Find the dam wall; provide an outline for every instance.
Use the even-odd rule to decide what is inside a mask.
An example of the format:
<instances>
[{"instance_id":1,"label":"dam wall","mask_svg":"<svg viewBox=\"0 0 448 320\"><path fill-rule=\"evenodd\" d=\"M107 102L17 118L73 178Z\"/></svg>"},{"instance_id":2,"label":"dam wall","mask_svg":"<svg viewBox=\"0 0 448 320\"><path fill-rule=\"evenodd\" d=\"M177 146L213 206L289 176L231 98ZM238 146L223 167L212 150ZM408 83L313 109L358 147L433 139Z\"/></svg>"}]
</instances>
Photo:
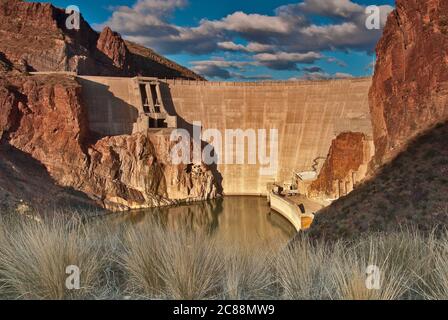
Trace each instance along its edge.
<instances>
[{"instance_id":1,"label":"dam wall","mask_svg":"<svg viewBox=\"0 0 448 320\"><path fill-rule=\"evenodd\" d=\"M128 134L132 133L133 124L137 121L139 112L138 108L139 102L138 88L135 87L135 82L130 78L108 77L86 77L78 76L77 79L82 86L83 100L88 109L90 130L105 136L111 136Z\"/></svg>"},{"instance_id":2,"label":"dam wall","mask_svg":"<svg viewBox=\"0 0 448 320\"><path fill-rule=\"evenodd\" d=\"M339 134L346 131L361 132L372 138L372 130L368 100L368 93L371 83L371 77L339 80L317 81L235 83L231 82L205 82L182 80L161 80L161 89L164 105L170 116L178 116L178 127L192 130L194 122L201 122L202 130L217 129L225 136L225 130L233 129L252 130L267 129L267 155L270 154L270 129L278 129L278 170L272 174L262 175L259 169L267 167L258 161L254 164L218 164L217 169L223 178L221 182L225 195L258 195L267 193L266 184L274 182L281 183L292 180L295 175L302 172L319 171L328 154L333 139ZM88 108L91 130L103 135L130 134L139 113L139 94L135 78L77 77L83 88L84 101Z\"/></svg>"}]
</instances>

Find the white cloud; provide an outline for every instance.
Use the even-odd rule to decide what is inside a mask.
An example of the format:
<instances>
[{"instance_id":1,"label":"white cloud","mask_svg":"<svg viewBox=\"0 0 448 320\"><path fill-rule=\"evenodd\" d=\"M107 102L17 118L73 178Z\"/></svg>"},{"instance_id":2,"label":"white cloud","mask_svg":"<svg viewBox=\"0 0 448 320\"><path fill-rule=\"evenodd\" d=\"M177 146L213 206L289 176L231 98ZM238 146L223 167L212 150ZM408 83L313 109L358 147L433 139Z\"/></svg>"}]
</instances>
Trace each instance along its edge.
<instances>
[{"instance_id":1,"label":"white cloud","mask_svg":"<svg viewBox=\"0 0 448 320\"><path fill-rule=\"evenodd\" d=\"M314 71L310 72L305 72L304 75L297 79L311 81L323 80L338 79L347 79L354 78L354 76L348 73L336 73L332 75L326 72L322 71Z\"/></svg>"},{"instance_id":2,"label":"white cloud","mask_svg":"<svg viewBox=\"0 0 448 320\"><path fill-rule=\"evenodd\" d=\"M208 22L217 29L224 30L232 31L242 33L249 33L254 32L259 33L263 32L274 33L286 33L290 31L289 23L277 16L271 16L256 14L248 14L239 11L232 14L220 20L210 21Z\"/></svg>"},{"instance_id":3,"label":"white cloud","mask_svg":"<svg viewBox=\"0 0 448 320\"><path fill-rule=\"evenodd\" d=\"M297 64L301 63L306 64L310 64L315 62L323 57L319 52L295 53L279 52L277 53L265 53L257 54L253 57L259 64L275 70L299 70Z\"/></svg>"},{"instance_id":4,"label":"white cloud","mask_svg":"<svg viewBox=\"0 0 448 320\"><path fill-rule=\"evenodd\" d=\"M272 51L276 48L273 45L263 44L255 42L251 42L246 45L237 44L231 41L226 41L222 42L219 42L217 46L221 49L231 51L237 51L253 53L268 52Z\"/></svg>"},{"instance_id":5,"label":"white cloud","mask_svg":"<svg viewBox=\"0 0 448 320\"><path fill-rule=\"evenodd\" d=\"M311 13L324 16L337 17L347 18L355 14L359 14L364 12L364 7L358 4L354 3L349 0L305 0L304 2L298 5L304 12Z\"/></svg>"},{"instance_id":6,"label":"white cloud","mask_svg":"<svg viewBox=\"0 0 448 320\"><path fill-rule=\"evenodd\" d=\"M372 51L375 44L381 34L381 30L366 30L365 25L366 15L363 7L349 0L307 0L296 4L279 7L273 15L249 14L239 11L217 20L202 19L196 27L182 27L168 22L170 16L174 11L183 7L187 4L186 0L140 0L132 7L123 6L117 7L111 18L102 25L107 24L130 39L137 40L163 53L176 53L185 52L195 54L204 54L214 52L220 49L257 53L277 51L293 52L301 52L342 49L368 50ZM341 20L321 25L312 24L308 21L307 14L336 17ZM380 5L382 20L380 25L384 25L386 18L392 7ZM249 42L248 46L238 45L232 40L237 37L243 38Z\"/></svg>"},{"instance_id":7,"label":"white cloud","mask_svg":"<svg viewBox=\"0 0 448 320\"><path fill-rule=\"evenodd\" d=\"M345 79L354 78L354 76L348 73L343 73L337 72L339 73L335 73L334 78L339 79Z\"/></svg>"},{"instance_id":8,"label":"white cloud","mask_svg":"<svg viewBox=\"0 0 448 320\"><path fill-rule=\"evenodd\" d=\"M171 23L170 18L175 12L188 4L187 0L139 0L132 6L116 6L110 19L97 27L108 25L114 30L121 33L126 39L140 43L164 54L173 54L186 53L195 55L209 54L226 50L229 54L241 52L251 59L254 65L260 65L275 70L299 70L298 64L306 63L310 64L325 57L319 52L337 50L345 51L350 50L373 52L375 44L381 35L382 30L368 30L365 26L366 16L365 7L350 0L305 0L277 8L272 15L251 13L238 11L216 20L203 19L193 27L186 27ZM231 72L227 75L217 68L226 69L235 67L216 64L194 64L194 70L211 73L220 73L224 76L232 76ZM381 26L384 26L388 15L393 8L389 6L380 6L381 18ZM321 16L327 18L323 24L312 23L311 16ZM333 62L343 67L345 63L330 57L326 57L328 62Z\"/></svg>"}]
</instances>

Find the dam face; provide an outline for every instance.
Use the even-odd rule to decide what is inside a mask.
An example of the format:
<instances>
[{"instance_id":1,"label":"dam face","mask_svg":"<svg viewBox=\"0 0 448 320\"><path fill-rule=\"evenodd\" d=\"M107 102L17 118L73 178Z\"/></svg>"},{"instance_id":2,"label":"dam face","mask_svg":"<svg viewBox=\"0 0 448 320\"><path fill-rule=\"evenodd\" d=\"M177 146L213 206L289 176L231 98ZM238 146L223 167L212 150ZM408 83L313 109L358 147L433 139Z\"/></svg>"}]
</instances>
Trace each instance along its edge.
<instances>
[{"instance_id":1,"label":"dam face","mask_svg":"<svg viewBox=\"0 0 448 320\"><path fill-rule=\"evenodd\" d=\"M178 117L178 127L191 129L194 122L200 122L203 129L217 129L224 135L226 129L256 130L267 129L269 146L269 129L278 129L278 171L268 176L260 174L261 164L218 164L217 169L222 176L222 185L225 195L255 195L266 194L267 183L282 183L291 181L295 174L320 170L320 166L326 158L332 141L338 134L348 131L365 133L368 137L372 137L372 131L368 100L368 93L371 83L369 78L307 82L303 81L266 83L199 82L184 80L159 80L162 98L166 111L169 115ZM130 134L140 112L141 98L136 78L77 77L83 88L84 101L88 109L91 130L103 135L113 135Z\"/></svg>"}]
</instances>

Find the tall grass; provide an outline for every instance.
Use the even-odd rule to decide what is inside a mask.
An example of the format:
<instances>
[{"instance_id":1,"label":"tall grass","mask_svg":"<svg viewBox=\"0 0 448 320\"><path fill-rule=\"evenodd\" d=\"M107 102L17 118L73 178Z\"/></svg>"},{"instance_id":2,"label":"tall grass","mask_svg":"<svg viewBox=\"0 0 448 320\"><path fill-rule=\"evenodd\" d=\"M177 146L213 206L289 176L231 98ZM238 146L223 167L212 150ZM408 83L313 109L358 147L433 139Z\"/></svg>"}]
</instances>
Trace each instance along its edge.
<instances>
[{"instance_id":1,"label":"tall grass","mask_svg":"<svg viewBox=\"0 0 448 320\"><path fill-rule=\"evenodd\" d=\"M418 273L419 280L416 285L417 289L415 291L420 294L423 298L433 300L448 300L448 233L443 238L438 241L432 241L432 254L427 256L427 261L423 264L425 267L425 272Z\"/></svg>"},{"instance_id":2,"label":"tall grass","mask_svg":"<svg viewBox=\"0 0 448 320\"><path fill-rule=\"evenodd\" d=\"M45 223L40 223L33 220L26 220L3 221L0 230L0 272L1 294L4 298L43 299L65 299L92 298L100 275L104 267L105 257L100 251L99 239L95 235L94 230L84 225L78 220L63 221L57 220ZM66 290L67 266L77 266L81 272L82 285L79 290Z\"/></svg>"},{"instance_id":3,"label":"tall grass","mask_svg":"<svg viewBox=\"0 0 448 320\"><path fill-rule=\"evenodd\" d=\"M153 297L167 299L183 299L192 300L218 297L220 276L223 271L223 265L219 252L215 250L215 243L202 233L193 233L181 228L175 232L166 230L156 222L152 222L131 228L125 233L123 241L124 249L120 259L122 268L129 274L129 288L140 296L149 298Z\"/></svg>"},{"instance_id":4,"label":"tall grass","mask_svg":"<svg viewBox=\"0 0 448 320\"><path fill-rule=\"evenodd\" d=\"M117 225L105 221L85 223L77 219L58 219L38 222L32 219L2 220L0 226L0 298L7 299L212 299L367 299L382 300L405 299L448 299L448 236L422 235L409 229L391 234L370 234L355 242L320 243L310 242L305 236L278 250L272 250L264 246L256 247L218 242L207 234L182 228L174 231L155 222L147 222L135 225ZM70 265L79 266L81 273L81 290L69 290L66 286L66 268ZM366 286L367 266L377 266L380 271L380 288L372 290Z\"/></svg>"},{"instance_id":5,"label":"tall grass","mask_svg":"<svg viewBox=\"0 0 448 320\"><path fill-rule=\"evenodd\" d=\"M330 268L332 252L330 248L322 244L314 245L304 238L300 238L288 248L278 254L275 261L276 278L279 285L281 298L291 300L320 299L324 299L329 297L329 292L326 286L328 275ZM338 250L340 244L336 244L332 248Z\"/></svg>"},{"instance_id":6,"label":"tall grass","mask_svg":"<svg viewBox=\"0 0 448 320\"><path fill-rule=\"evenodd\" d=\"M407 290L407 286L408 274L398 265L390 264L387 260L391 257L388 255L381 257L383 252L379 251L379 245L374 242L369 242L370 247L368 252L359 251L354 248L349 248L346 252L338 254L332 259L332 268L329 280L331 291L331 298L341 300L394 300L402 298ZM377 271L379 287L375 287L375 279L368 280L370 276L373 276Z\"/></svg>"},{"instance_id":7,"label":"tall grass","mask_svg":"<svg viewBox=\"0 0 448 320\"><path fill-rule=\"evenodd\" d=\"M226 299L235 300L268 299L276 296L276 290L274 274L272 272L272 251L266 248L251 248L247 246L238 247L235 245L228 247L222 247L224 271L220 278L222 278L222 298Z\"/></svg>"}]
</instances>

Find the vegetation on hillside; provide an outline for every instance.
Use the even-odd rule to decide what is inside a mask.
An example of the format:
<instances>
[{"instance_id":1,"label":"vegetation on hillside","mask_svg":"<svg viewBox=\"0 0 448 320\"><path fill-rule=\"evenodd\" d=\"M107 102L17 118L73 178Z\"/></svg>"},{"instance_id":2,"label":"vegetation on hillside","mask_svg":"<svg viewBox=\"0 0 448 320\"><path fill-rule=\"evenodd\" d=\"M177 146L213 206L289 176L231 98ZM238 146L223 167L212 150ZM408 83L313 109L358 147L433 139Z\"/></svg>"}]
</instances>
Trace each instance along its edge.
<instances>
[{"instance_id":1,"label":"vegetation on hillside","mask_svg":"<svg viewBox=\"0 0 448 320\"><path fill-rule=\"evenodd\" d=\"M358 237L366 232L391 232L407 225L413 225L423 232L428 232L437 227L448 226L448 123L441 124L415 139L393 161L380 168L375 176L358 187L349 195L340 199L321 211L317 216L309 234L314 239L338 240Z\"/></svg>"}]
</instances>

